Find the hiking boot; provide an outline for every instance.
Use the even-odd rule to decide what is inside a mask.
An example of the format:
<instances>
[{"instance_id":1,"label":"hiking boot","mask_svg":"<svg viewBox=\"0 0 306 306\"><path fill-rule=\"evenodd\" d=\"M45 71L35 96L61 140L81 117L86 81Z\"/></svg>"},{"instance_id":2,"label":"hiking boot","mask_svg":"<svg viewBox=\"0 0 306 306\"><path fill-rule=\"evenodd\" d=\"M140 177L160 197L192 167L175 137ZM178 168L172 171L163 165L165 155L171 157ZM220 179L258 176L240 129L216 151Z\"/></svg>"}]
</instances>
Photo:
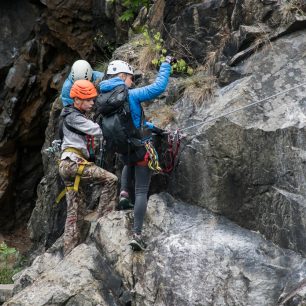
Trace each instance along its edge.
<instances>
[{"instance_id":1,"label":"hiking boot","mask_svg":"<svg viewBox=\"0 0 306 306\"><path fill-rule=\"evenodd\" d=\"M124 210L133 209L134 207L134 206L130 201L128 193L124 191L123 190L120 194L119 198L119 202L117 208L119 210Z\"/></svg>"},{"instance_id":2,"label":"hiking boot","mask_svg":"<svg viewBox=\"0 0 306 306\"><path fill-rule=\"evenodd\" d=\"M133 251L144 251L147 247L147 246L142 237L141 234L137 234L135 233L134 232L133 237L129 244L131 246Z\"/></svg>"}]
</instances>

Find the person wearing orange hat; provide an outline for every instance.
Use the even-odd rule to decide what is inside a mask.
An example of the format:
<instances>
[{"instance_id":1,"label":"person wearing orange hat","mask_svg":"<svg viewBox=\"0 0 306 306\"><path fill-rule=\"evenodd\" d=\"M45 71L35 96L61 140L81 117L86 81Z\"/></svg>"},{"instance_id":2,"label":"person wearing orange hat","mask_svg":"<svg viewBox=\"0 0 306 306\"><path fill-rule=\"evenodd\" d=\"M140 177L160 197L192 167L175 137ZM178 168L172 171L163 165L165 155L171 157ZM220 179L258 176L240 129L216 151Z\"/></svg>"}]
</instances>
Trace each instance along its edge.
<instances>
[{"instance_id":1,"label":"person wearing orange hat","mask_svg":"<svg viewBox=\"0 0 306 306\"><path fill-rule=\"evenodd\" d=\"M116 203L117 185L118 178L113 174L97 166L93 163L88 161L90 156L88 149L89 145L88 141L93 142L93 136L102 136L102 131L99 125L86 117L86 113L90 111L94 105L94 99L98 94L94 85L89 80L77 80L73 85L70 92L70 96L74 101L73 105L64 107L60 116L62 120L61 126L63 135L61 160L59 166L59 173L65 184L65 190L67 205L67 216L65 224L64 239L64 255L67 255L76 246L80 243L81 236L80 232L83 225L86 206L85 197L81 185L88 182L98 182L103 184L97 210L97 217L101 217L105 211L114 208Z\"/></svg>"}]
</instances>

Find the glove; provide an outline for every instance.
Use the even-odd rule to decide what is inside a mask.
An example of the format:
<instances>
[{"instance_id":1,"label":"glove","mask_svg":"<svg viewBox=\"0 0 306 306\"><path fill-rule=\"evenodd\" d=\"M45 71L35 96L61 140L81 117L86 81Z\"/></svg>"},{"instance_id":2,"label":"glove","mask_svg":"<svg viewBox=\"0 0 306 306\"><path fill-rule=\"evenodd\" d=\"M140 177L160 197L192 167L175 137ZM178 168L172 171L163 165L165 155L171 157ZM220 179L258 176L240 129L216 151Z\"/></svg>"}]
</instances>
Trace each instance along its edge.
<instances>
[{"instance_id":1,"label":"glove","mask_svg":"<svg viewBox=\"0 0 306 306\"><path fill-rule=\"evenodd\" d=\"M166 57L165 62L168 62L170 64L176 63L177 61L177 59L176 58L169 55L167 56Z\"/></svg>"},{"instance_id":2,"label":"glove","mask_svg":"<svg viewBox=\"0 0 306 306\"><path fill-rule=\"evenodd\" d=\"M158 135L162 136L165 132L166 131L162 129L154 126L152 129L152 132Z\"/></svg>"}]
</instances>

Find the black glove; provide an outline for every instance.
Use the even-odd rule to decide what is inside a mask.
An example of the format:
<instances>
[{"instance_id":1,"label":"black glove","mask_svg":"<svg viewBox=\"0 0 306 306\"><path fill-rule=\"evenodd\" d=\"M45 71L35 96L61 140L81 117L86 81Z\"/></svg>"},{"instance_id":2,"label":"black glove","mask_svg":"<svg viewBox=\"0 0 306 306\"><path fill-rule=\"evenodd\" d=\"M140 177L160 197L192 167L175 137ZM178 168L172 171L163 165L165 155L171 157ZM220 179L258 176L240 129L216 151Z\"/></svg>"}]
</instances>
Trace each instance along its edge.
<instances>
[{"instance_id":1,"label":"black glove","mask_svg":"<svg viewBox=\"0 0 306 306\"><path fill-rule=\"evenodd\" d=\"M165 62L168 62L170 64L176 63L177 61L177 59L176 58L169 55L167 56L166 57Z\"/></svg>"},{"instance_id":2,"label":"black glove","mask_svg":"<svg viewBox=\"0 0 306 306\"><path fill-rule=\"evenodd\" d=\"M158 135L162 136L165 132L166 131L162 129L154 126L152 129L152 132L156 134L157 135Z\"/></svg>"}]
</instances>

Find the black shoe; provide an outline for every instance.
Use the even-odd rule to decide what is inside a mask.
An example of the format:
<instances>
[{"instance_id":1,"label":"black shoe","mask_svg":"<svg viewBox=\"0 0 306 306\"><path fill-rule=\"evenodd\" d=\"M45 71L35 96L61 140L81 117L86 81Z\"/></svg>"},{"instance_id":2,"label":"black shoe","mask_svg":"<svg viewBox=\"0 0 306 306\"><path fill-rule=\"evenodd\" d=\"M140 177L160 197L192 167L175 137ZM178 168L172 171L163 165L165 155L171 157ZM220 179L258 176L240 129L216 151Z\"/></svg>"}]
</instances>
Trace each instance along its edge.
<instances>
[{"instance_id":1,"label":"black shoe","mask_svg":"<svg viewBox=\"0 0 306 306\"><path fill-rule=\"evenodd\" d=\"M134 207L134 205L130 202L129 198L124 197L120 197L119 202L117 208L119 210L126 210L133 209Z\"/></svg>"},{"instance_id":2,"label":"black shoe","mask_svg":"<svg viewBox=\"0 0 306 306\"><path fill-rule=\"evenodd\" d=\"M142 237L140 234L133 234L133 237L129 244L132 247L133 251L144 251L147 247L147 246Z\"/></svg>"}]
</instances>

